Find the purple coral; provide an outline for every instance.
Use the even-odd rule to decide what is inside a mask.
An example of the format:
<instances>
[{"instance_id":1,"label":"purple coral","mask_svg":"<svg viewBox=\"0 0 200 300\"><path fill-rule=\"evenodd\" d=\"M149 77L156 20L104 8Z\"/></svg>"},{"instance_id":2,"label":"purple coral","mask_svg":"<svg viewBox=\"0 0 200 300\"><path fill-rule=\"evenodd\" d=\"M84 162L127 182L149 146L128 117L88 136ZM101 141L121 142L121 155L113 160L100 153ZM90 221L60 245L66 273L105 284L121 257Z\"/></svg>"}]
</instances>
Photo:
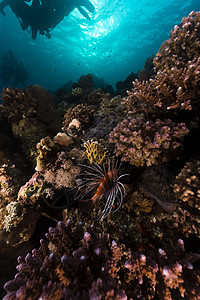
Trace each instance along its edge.
<instances>
[{"instance_id":1,"label":"purple coral","mask_svg":"<svg viewBox=\"0 0 200 300\"><path fill-rule=\"evenodd\" d=\"M7 293L3 300L24 299L84 299L117 299L126 300L127 298L138 299L155 299L155 295L162 299L174 299L173 295L173 291L177 289L182 297L187 296L191 299L199 299L200 295L200 270L194 269L193 265L200 259L200 254L186 253L183 240L180 239L175 246L170 246L166 249L161 249L151 247L143 252L128 250L123 244L119 245L114 241L111 242L108 234L98 234L95 230L94 226L87 226L85 231L84 226L81 222L74 228L68 219L66 226L61 222L58 223L56 228L50 228L49 232L46 236L49 242L40 240L41 248L32 250L32 254L27 254L25 258L20 256L18 260L19 265L17 267L18 272L14 279L6 283L4 287Z\"/></svg>"},{"instance_id":2,"label":"purple coral","mask_svg":"<svg viewBox=\"0 0 200 300\"><path fill-rule=\"evenodd\" d=\"M155 122L151 121L147 121L147 122L142 119L137 119L129 118L123 121L115 127L113 131L111 132L109 142L115 144L115 152L117 156L122 156L122 161L128 161L132 164L137 166L141 166L146 165L148 166L169 160L171 156L172 157L176 157L176 155L180 150L182 146L181 141L183 138L189 131L184 123L177 124L168 119L162 121L158 119Z\"/></svg>"},{"instance_id":3,"label":"purple coral","mask_svg":"<svg viewBox=\"0 0 200 300\"><path fill-rule=\"evenodd\" d=\"M87 226L85 233L82 223L73 228L69 220L66 227L62 222L59 222L56 228L50 228L49 232L46 236L50 243L41 240L41 245L38 250L34 249L31 254L27 254L25 258L21 257L18 258L19 265L17 267L18 273L13 280L6 283L4 287L8 293L3 300L20 299L74 299L102 299L102 297L106 299L110 296L114 299L127 299L124 291L119 287L120 283L109 275L109 266L108 261L112 261L112 251L110 244L109 236L105 234L100 235L96 233L94 227ZM53 249L51 253L49 249Z\"/></svg>"}]
</instances>

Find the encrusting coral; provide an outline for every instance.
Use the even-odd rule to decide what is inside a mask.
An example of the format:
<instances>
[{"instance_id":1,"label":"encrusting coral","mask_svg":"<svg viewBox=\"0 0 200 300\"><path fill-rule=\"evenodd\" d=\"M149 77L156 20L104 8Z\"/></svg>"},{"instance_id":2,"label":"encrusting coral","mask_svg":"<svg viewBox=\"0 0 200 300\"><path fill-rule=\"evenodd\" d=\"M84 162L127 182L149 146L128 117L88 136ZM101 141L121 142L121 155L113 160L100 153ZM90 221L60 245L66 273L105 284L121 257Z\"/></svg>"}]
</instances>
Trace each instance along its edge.
<instances>
[{"instance_id":1,"label":"encrusting coral","mask_svg":"<svg viewBox=\"0 0 200 300\"><path fill-rule=\"evenodd\" d=\"M170 157L173 158L177 157L182 146L181 142L183 138L189 131L186 127L184 123L176 124L169 119L164 120L162 121L158 119L155 122L151 121L146 122L142 119L138 119L128 118L123 121L114 128L110 135L109 142L115 144L115 154L118 156L122 156L122 161L128 161L132 164L137 166L141 166L145 165L149 166L160 162L164 162L170 159Z\"/></svg>"},{"instance_id":2,"label":"encrusting coral","mask_svg":"<svg viewBox=\"0 0 200 300\"><path fill-rule=\"evenodd\" d=\"M26 210L20 203L17 198L18 198L18 193L21 185L25 183L25 177L23 173L14 165L9 161L0 166L0 242L2 247L8 245L12 246L20 244L25 241L29 239L33 232L38 218L34 213L29 214Z\"/></svg>"},{"instance_id":3,"label":"encrusting coral","mask_svg":"<svg viewBox=\"0 0 200 300\"><path fill-rule=\"evenodd\" d=\"M7 161L7 162L1 165L0 166L0 208L4 207L6 205L10 202L16 200L17 194L19 190L21 185L25 182L25 177L21 171L14 165L9 161Z\"/></svg>"},{"instance_id":4,"label":"encrusting coral","mask_svg":"<svg viewBox=\"0 0 200 300\"><path fill-rule=\"evenodd\" d=\"M62 146L68 147L69 145L73 143L73 142L72 138L65 133L63 133L59 132L54 138L54 142Z\"/></svg>"},{"instance_id":5,"label":"encrusting coral","mask_svg":"<svg viewBox=\"0 0 200 300\"><path fill-rule=\"evenodd\" d=\"M68 156L65 152L59 152L57 158L55 161L45 165L44 170L36 172L26 184L21 187L18 194L18 201L22 206L37 212L42 212L41 207L41 203L43 203L42 197L51 199L55 196L56 192L61 191L64 189L70 189L76 186L76 176L81 173L81 168L74 163Z\"/></svg>"},{"instance_id":6,"label":"encrusting coral","mask_svg":"<svg viewBox=\"0 0 200 300\"><path fill-rule=\"evenodd\" d=\"M8 161L0 167L0 220L1 218L0 226L0 230L11 231L12 228L17 226L17 225L23 218L24 213L23 209L17 201L17 195L21 185L24 183L25 178L22 172L13 165Z\"/></svg>"}]
</instances>

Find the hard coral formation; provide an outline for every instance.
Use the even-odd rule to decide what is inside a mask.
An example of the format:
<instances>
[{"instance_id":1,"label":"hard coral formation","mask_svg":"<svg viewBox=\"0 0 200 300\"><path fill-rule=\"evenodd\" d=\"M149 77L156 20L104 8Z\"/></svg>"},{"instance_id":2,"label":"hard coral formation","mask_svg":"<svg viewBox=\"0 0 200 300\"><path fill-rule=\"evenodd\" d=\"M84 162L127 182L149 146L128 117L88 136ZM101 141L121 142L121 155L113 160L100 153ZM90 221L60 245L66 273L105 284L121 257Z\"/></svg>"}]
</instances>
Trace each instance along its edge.
<instances>
[{"instance_id":1,"label":"hard coral formation","mask_svg":"<svg viewBox=\"0 0 200 300\"><path fill-rule=\"evenodd\" d=\"M74 83L72 86L72 96L78 98L76 99L80 100L78 101L83 103L83 102L87 101L89 95L92 91L94 84L91 73L86 75L82 75L78 80L78 83Z\"/></svg>"},{"instance_id":2,"label":"hard coral formation","mask_svg":"<svg viewBox=\"0 0 200 300\"><path fill-rule=\"evenodd\" d=\"M174 181L174 177L172 173L163 165L155 165L148 168L146 168L140 177L140 184L145 195L150 197L156 201L163 209L169 213L170 213L174 212L176 208L176 204L175 203L176 201L172 186L173 186Z\"/></svg>"},{"instance_id":3,"label":"hard coral formation","mask_svg":"<svg viewBox=\"0 0 200 300\"><path fill-rule=\"evenodd\" d=\"M77 119L81 124L82 129L87 128L87 127L90 123L93 117L93 113L94 113L93 109L85 104L78 104L76 107L68 109L68 110L64 117L65 119L63 123L63 130L66 131L69 125L73 119Z\"/></svg>"},{"instance_id":4,"label":"hard coral formation","mask_svg":"<svg viewBox=\"0 0 200 300\"><path fill-rule=\"evenodd\" d=\"M0 208L1 208L8 204L12 201L15 201L17 197L17 194L19 190L21 185L25 182L25 177L22 172L18 169L17 169L15 165L14 165L10 163L12 162L8 161L7 162L0 166Z\"/></svg>"},{"instance_id":5,"label":"hard coral formation","mask_svg":"<svg viewBox=\"0 0 200 300\"><path fill-rule=\"evenodd\" d=\"M37 152L38 150L37 160L36 171L40 171L46 168L47 164L51 163L54 159L55 161L56 153L56 145L52 139L48 136L46 137L41 139L39 143L37 143Z\"/></svg>"},{"instance_id":6,"label":"hard coral formation","mask_svg":"<svg viewBox=\"0 0 200 300\"><path fill-rule=\"evenodd\" d=\"M54 138L54 142L62 146L68 147L69 145L73 143L73 142L72 138L65 133L63 133L59 132Z\"/></svg>"},{"instance_id":7,"label":"hard coral formation","mask_svg":"<svg viewBox=\"0 0 200 300\"><path fill-rule=\"evenodd\" d=\"M18 122L20 123L13 123L12 126L12 131L15 137L19 140L22 145L21 147L26 156L26 157L30 159L33 153L34 153L35 147L40 138L46 135L46 128L35 119L29 120L31 119L23 119Z\"/></svg>"},{"instance_id":8,"label":"hard coral formation","mask_svg":"<svg viewBox=\"0 0 200 300\"><path fill-rule=\"evenodd\" d=\"M6 212L4 216L2 224L3 226L3 230L8 231L10 232L13 228L17 226L23 219L25 213L25 209L23 209L23 208L18 201L11 201L6 207Z\"/></svg>"},{"instance_id":9,"label":"hard coral formation","mask_svg":"<svg viewBox=\"0 0 200 300\"><path fill-rule=\"evenodd\" d=\"M40 211L40 198L45 192L44 181L43 172L36 172L26 183L25 185L21 186L21 187L18 194L18 201L20 204L20 205L29 209L34 210Z\"/></svg>"},{"instance_id":10,"label":"hard coral formation","mask_svg":"<svg viewBox=\"0 0 200 300\"><path fill-rule=\"evenodd\" d=\"M107 116L114 115L118 118L119 122L124 116L124 108L121 102L122 102L122 100L121 96L118 95L111 99L108 97L103 98L100 104L100 108L98 114L101 115Z\"/></svg>"},{"instance_id":11,"label":"hard coral formation","mask_svg":"<svg viewBox=\"0 0 200 300\"><path fill-rule=\"evenodd\" d=\"M24 118L28 118L35 117L37 113L37 109L38 103L36 99L32 96L30 91L28 87L22 90L20 89L8 88L4 88L2 92L1 98L3 102L1 106L1 110L4 116L12 123L16 123L23 119Z\"/></svg>"},{"instance_id":12,"label":"hard coral formation","mask_svg":"<svg viewBox=\"0 0 200 300\"><path fill-rule=\"evenodd\" d=\"M108 150L104 147L98 142L91 139L91 140L86 141L84 144L85 152L86 156L91 164L95 163L101 165L107 161L108 155Z\"/></svg>"},{"instance_id":13,"label":"hard coral formation","mask_svg":"<svg viewBox=\"0 0 200 300\"><path fill-rule=\"evenodd\" d=\"M181 171L176 178L175 184L174 187L174 191L178 199L182 201L187 205L195 209L200 210L200 161L195 161L197 162L188 162Z\"/></svg>"},{"instance_id":14,"label":"hard coral formation","mask_svg":"<svg viewBox=\"0 0 200 300\"><path fill-rule=\"evenodd\" d=\"M34 150L36 145L39 140L47 134L47 132L51 133L56 132L61 127L59 115L55 110L55 106L51 94L45 89L39 86L35 85L26 88L22 90L18 89L9 88L3 89L2 95L1 97L3 102L0 110L2 114L9 122L11 126L14 136L19 140L22 145L22 148L27 158L31 159L31 154Z\"/></svg>"},{"instance_id":15,"label":"hard coral formation","mask_svg":"<svg viewBox=\"0 0 200 300\"><path fill-rule=\"evenodd\" d=\"M31 175L31 168L24 172L29 179L24 179L17 166L24 171L23 160L17 160L16 168L6 160L5 151L0 153L2 164L0 169L0 242L4 245L16 246L30 238L38 218L41 214L60 221L62 214L65 225L61 222L46 235L48 241L42 241L39 250L35 249L24 258L19 257L18 273L13 280L4 285L7 292L5 299L110 299L179 299L180 297L193 300L200 299L200 255L192 252L199 252L200 225L199 206L200 195L199 152L193 151L199 134L200 63L200 13L193 12L172 30L169 40L163 44L155 58L151 57L146 61L144 70L136 75L142 82L138 81L133 73L123 82L118 82L119 94L123 95L125 87L131 89L131 82L135 80L133 89L129 92L123 106L121 95L113 98L100 89L92 90L93 82L91 75L82 76L73 87L72 93L66 92L62 99L68 102L62 110L63 116L67 108L71 107L65 115L64 127L65 133L61 132L59 126L60 118L56 111L52 96L44 89L38 86L29 87L23 90L9 88L3 90L0 113L1 123L7 120L24 153L33 160L37 157L37 172ZM100 143L128 163L122 163L122 169L128 169L123 173L130 173L124 184L105 167L101 168L109 154ZM81 200L93 199L92 205L84 205L73 192L78 183ZM3 140L0 147L12 148L14 143L4 143L7 131L0 134ZM81 173L87 156L91 164L96 163L96 168L91 165L85 166L86 172ZM83 139L85 143L86 152L83 151ZM88 104L80 104L72 108L75 104L83 102ZM185 152L181 152L184 141ZM115 211L114 217L108 212ZM36 143L38 153L34 150ZM185 161L190 161L184 167Z\"/></svg>"},{"instance_id":16,"label":"hard coral formation","mask_svg":"<svg viewBox=\"0 0 200 300\"><path fill-rule=\"evenodd\" d=\"M25 183L25 177L23 173L17 168L8 161L0 167L0 241L2 246L8 245L12 246L16 244L21 243L29 239L33 232L38 218L34 214L30 215L27 212L17 199L19 190L21 185ZM32 223L30 228L30 219Z\"/></svg>"},{"instance_id":17,"label":"hard coral formation","mask_svg":"<svg viewBox=\"0 0 200 300\"><path fill-rule=\"evenodd\" d=\"M142 252L138 253L129 254L129 259L125 262L124 267L128 272L127 273L125 279L130 285L131 292L129 297L144 299L154 299L155 295L160 299L166 299L168 300L175 299L173 295L175 290L179 293L177 297L182 297L186 296L194 300L200 298L200 287L199 283L200 275L200 270L193 271L193 263L200 259L200 255L191 253L190 254L186 253L183 240L179 239L177 245L164 250L160 248L158 249L158 253L155 257L151 257L151 255L144 255Z\"/></svg>"},{"instance_id":18,"label":"hard coral formation","mask_svg":"<svg viewBox=\"0 0 200 300\"><path fill-rule=\"evenodd\" d=\"M115 254L111 247L111 242L108 235L104 234L98 235L93 227L87 226L87 231L85 232L81 223L77 226L73 228L69 220L66 226L60 221L56 228L50 228L49 233L45 235L50 243L49 247L54 249L51 253L46 242L41 240L41 245L38 250L34 249L31 253L27 254L25 258L21 257L18 258L18 273L13 280L6 283L5 286L7 293L3 300L20 299L62 299L99 299L103 297L106 299L127 299L124 291L119 287L120 283L110 275L114 266L110 262L115 259Z\"/></svg>"},{"instance_id":19,"label":"hard coral formation","mask_svg":"<svg viewBox=\"0 0 200 300\"><path fill-rule=\"evenodd\" d=\"M101 101L99 104L99 108L96 112L94 117L93 124L86 132L84 137L86 141L87 140L95 138L99 140L103 140L106 145L107 148L108 146L108 139L109 135L112 130L117 124L118 122L122 121L125 115L124 110L124 108L121 103L122 99L121 96L117 96L111 99L107 96L99 99Z\"/></svg>"},{"instance_id":20,"label":"hard coral formation","mask_svg":"<svg viewBox=\"0 0 200 300\"><path fill-rule=\"evenodd\" d=\"M86 226L86 232L81 222L74 229L69 219L66 226L60 221L56 228L50 228L49 233L45 235L50 243L40 240L41 245L39 249L35 249L24 257L19 256L18 261L19 265L17 267L18 273L13 280L8 281L4 286L7 292L3 300L20 299L62 299L102 299L134 299L138 298L143 299L154 299L155 295L163 299L175 299L173 296L175 289L182 297L186 296L194 300L199 298L200 294L200 288L199 284L200 274L199 270L194 270L193 264L200 259L200 255L192 253L188 254L185 250L183 240L179 239L177 244L166 249L159 248L150 250L147 254L140 251L132 252L123 245L118 245L115 241L111 241L108 234L98 234L95 230L94 226Z\"/></svg>"},{"instance_id":21,"label":"hard coral formation","mask_svg":"<svg viewBox=\"0 0 200 300\"><path fill-rule=\"evenodd\" d=\"M79 78L78 83L79 88L80 86L83 90L87 89L85 90L91 90L94 85L94 80L93 82L92 75L90 74L86 74L88 75L83 75Z\"/></svg>"},{"instance_id":22,"label":"hard coral formation","mask_svg":"<svg viewBox=\"0 0 200 300\"><path fill-rule=\"evenodd\" d=\"M132 164L139 167L145 165L149 166L160 162L164 162L175 158L179 152L182 145L181 141L182 141L184 136L189 132L184 123L176 124L169 119L164 120L162 121L158 119L155 122L151 121L146 122L142 119L137 119L129 118L123 121L115 127L113 131L111 132L109 142L115 144L115 152L117 156L122 156L122 161L128 161Z\"/></svg>"},{"instance_id":23,"label":"hard coral formation","mask_svg":"<svg viewBox=\"0 0 200 300\"><path fill-rule=\"evenodd\" d=\"M155 79L150 79L150 81L141 83L138 81L133 82L134 87L132 91L128 93L128 98L124 100L124 103L130 112L138 111L147 114L155 114L155 111L161 111L166 114L168 110L180 109L181 110L191 110L193 101L194 100L200 97L199 87L200 89L200 39L199 35L200 25L200 12L191 12L188 17L183 18L181 24L175 26L171 33L169 40L164 43L157 54L154 60L155 68L156 72Z\"/></svg>"},{"instance_id":24,"label":"hard coral formation","mask_svg":"<svg viewBox=\"0 0 200 300\"><path fill-rule=\"evenodd\" d=\"M45 211L45 208L41 204L45 201L42 197L53 199L56 195L58 191L62 191L64 188L69 189L75 187L76 183L76 177L81 171L80 167L75 164L72 161L65 152L59 152L56 160L51 162L51 164L47 164L43 170L35 173L31 178L25 185L20 188L18 195L18 200L22 206L26 207L29 209L39 212Z\"/></svg>"}]
</instances>

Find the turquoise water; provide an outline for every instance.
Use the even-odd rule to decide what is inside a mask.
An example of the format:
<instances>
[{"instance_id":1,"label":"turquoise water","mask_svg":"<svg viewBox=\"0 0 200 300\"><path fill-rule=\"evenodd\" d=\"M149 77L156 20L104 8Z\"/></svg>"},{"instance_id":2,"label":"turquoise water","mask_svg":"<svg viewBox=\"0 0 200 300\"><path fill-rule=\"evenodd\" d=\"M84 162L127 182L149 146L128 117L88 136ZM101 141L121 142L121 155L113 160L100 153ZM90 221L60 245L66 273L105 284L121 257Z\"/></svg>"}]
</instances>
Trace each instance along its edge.
<instances>
[{"instance_id":1,"label":"turquoise water","mask_svg":"<svg viewBox=\"0 0 200 300\"><path fill-rule=\"evenodd\" d=\"M162 42L168 38L171 30L175 25L180 23L182 18L187 15L193 10L200 11L200 0L170 0L166 1L160 0L136 0L91 0L96 10L94 14L90 14L91 21L84 19L80 12L76 9L67 17L53 30L51 40L45 36L39 35L36 40L32 40L30 32L23 32L16 17L12 12L9 7L5 8L6 17L0 15L0 63L4 53L9 50L12 50L18 61L21 61L29 72L30 76L25 86L32 84L39 84L52 91L62 86L69 80L75 81L83 74L92 73L101 78L102 77L114 87L118 80L123 80L132 72L136 72L143 68L146 58L157 52ZM4 86L0 80L0 90Z\"/></svg>"}]
</instances>

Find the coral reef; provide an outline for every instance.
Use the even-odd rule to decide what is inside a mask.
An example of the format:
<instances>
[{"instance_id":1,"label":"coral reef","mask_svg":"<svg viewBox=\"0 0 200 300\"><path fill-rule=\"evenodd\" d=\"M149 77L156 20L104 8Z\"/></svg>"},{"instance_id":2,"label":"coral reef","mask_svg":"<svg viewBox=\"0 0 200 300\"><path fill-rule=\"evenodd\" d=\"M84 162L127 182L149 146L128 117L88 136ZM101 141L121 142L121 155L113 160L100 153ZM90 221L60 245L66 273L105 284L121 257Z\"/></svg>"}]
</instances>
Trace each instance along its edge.
<instances>
[{"instance_id":1,"label":"coral reef","mask_svg":"<svg viewBox=\"0 0 200 300\"><path fill-rule=\"evenodd\" d=\"M176 198L173 192L174 177L176 177L163 165L154 165L144 170L140 177L140 184L145 195L150 197L154 199L164 210L170 213L172 213L176 208Z\"/></svg>"},{"instance_id":2,"label":"coral reef","mask_svg":"<svg viewBox=\"0 0 200 300\"><path fill-rule=\"evenodd\" d=\"M39 200L41 196L45 193L44 181L43 172L36 172L26 183L25 185L21 186L21 187L18 193L18 202L20 203L22 207L26 207L29 209L40 211L40 202Z\"/></svg>"},{"instance_id":3,"label":"coral reef","mask_svg":"<svg viewBox=\"0 0 200 300\"><path fill-rule=\"evenodd\" d=\"M57 143L62 146L68 147L69 145L73 143L73 141L71 137L64 133L59 132L54 138L54 142Z\"/></svg>"},{"instance_id":4,"label":"coral reef","mask_svg":"<svg viewBox=\"0 0 200 300\"><path fill-rule=\"evenodd\" d=\"M102 99L99 110L98 114L101 115L107 116L114 115L118 118L118 121L122 120L122 119L124 116L124 108L122 104L121 105L122 100L121 96L115 96L115 97L111 99L107 98Z\"/></svg>"},{"instance_id":5,"label":"coral reef","mask_svg":"<svg viewBox=\"0 0 200 300\"><path fill-rule=\"evenodd\" d=\"M3 102L0 110L4 118L8 120L11 125L12 130L15 137L19 140L22 145L22 148L27 158L31 159L32 152L34 152L35 146L39 140L43 137L45 137L47 133L55 133L59 130L61 126L60 117L55 109L55 105L52 97L50 93L45 89L37 85L35 85L22 89L4 88L1 97Z\"/></svg>"},{"instance_id":6,"label":"coral reef","mask_svg":"<svg viewBox=\"0 0 200 300\"><path fill-rule=\"evenodd\" d=\"M149 57L148 57L145 62L144 66L144 70L145 70L149 73L150 77L153 75L154 75L154 64L153 59L154 61L154 55L153 55Z\"/></svg>"},{"instance_id":7,"label":"coral reef","mask_svg":"<svg viewBox=\"0 0 200 300\"><path fill-rule=\"evenodd\" d=\"M82 75L78 80L78 86L82 88L84 90L92 90L92 88L94 84L92 77L92 75L90 74L86 74L88 75Z\"/></svg>"},{"instance_id":8,"label":"coral reef","mask_svg":"<svg viewBox=\"0 0 200 300\"><path fill-rule=\"evenodd\" d=\"M200 258L199 254L192 254L185 253L184 243L183 240L179 239L177 245L170 247L166 250L159 248L157 256L154 260L150 255L146 255L139 253L130 254L130 259L125 262L124 267L128 270L127 279L124 280L130 283L130 288L135 290L131 290L130 297L144 299L153 299L156 294L161 299L173 299L174 290L178 289L178 294L182 297L186 296L194 300L199 298L200 294L200 287L199 283L200 273L199 271L193 271L193 263Z\"/></svg>"},{"instance_id":9,"label":"coral reef","mask_svg":"<svg viewBox=\"0 0 200 300\"><path fill-rule=\"evenodd\" d=\"M181 141L185 135L189 132L184 123L176 124L169 119L161 121L158 118L155 122L151 121L146 122L142 119L134 119L129 118L123 121L115 127L113 131L111 132L109 142L115 144L115 152L117 156L121 155L123 161L128 161L132 164L137 166L141 166L145 165L149 166L160 162L164 162L170 159L170 157L174 159L180 151L181 146Z\"/></svg>"},{"instance_id":10,"label":"coral reef","mask_svg":"<svg viewBox=\"0 0 200 300\"><path fill-rule=\"evenodd\" d=\"M0 168L0 208L4 207L12 201L15 201L19 190L21 185L25 182L25 177L21 171L17 168L9 161L7 161L7 162L1 165Z\"/></svg>"},{"instance_id":11,"label":"coral reef","mask_svg":"<svg viewBox=\"0 0 200 300\"><path fill-rule=\"evenodd\" d=\"M117 260L110 244L109 236L104 234L100 235L96 233L93 227L86 226L88 231L84 232L82 223L73 228L69 220L66 227L62 222L58 223L57 228L50 228L49 233L45 235L50 242L49 247L47 242L41 240L41 247L37 250L35 249L24 258L20 256L18 259L19 264L17 268L19 273L16 275L15 279L6 283L5 288L8 293L3 300L16 299L24 299L26 298L37 299L41 298L46 299L58 299L62 298L67 299L89 299L103 297L106 299L127 299L123 290L118 287L119 283L110 276L111 271L109 269L109 261ZM49 248L53 249L52 253ZM110 268L112 270L112 265Z\"/></svg>"},{"instance_id":12,"label":"coral reef","mask_svg":"<svg viewBox=\"0 0 200 300\"><path fill-rule=\"evenodd\" d=\"M1 107L1 111L6 118L7 119L12 123L18 123L22 118L26 118L35 117L37 113L37 109L38 103L36 99L32 96L30 90L27 88L23 89L23 90L19 89L9 88L4 88L2 92L1 98L3 102L2 106Z\"/></svg>"},{"instance_id":13,"label":"coral reef","mask_svg":"<svg viewBox=\"0 0 200 300\"><path fill-rule=\"evenodd\" d=\"M200 298L200 167L199 144L200 54L200 13L192 13L171 31L170 38L164 42L155 58L152 56L146 60L143 70L135 74L131 73L124 82L118 82L115 95L106 93L107 87L104 81L100 87L92 74L82 76L72 87L72 82L58 91L55 98L46 90L39 86L31 86L22 90L10 88L3 90L0 111L0 253L3 257L6 249L17 249L30 239L35 230L32 253L29 248L18 259L17 273L14 279L5 284L6 295L3 300L26 299L151 299L176 300L181 298L195 300ZM126 99L121 98L127 88L130 90ZM63 133L61 129L61 117L63 117ZM45 240L40 240L48 229ZM10 257L7 264L14 263Z\"/></svg>"},{"instance_id":14,"label":"coral reef","mask_svg":"<svg viewBox=\"0 0 200 300\"><path fill-rule=\"evenodd\" d=\"M150 81L141 83L138 81L133 82L134 87L132 91L128 93L128 98L123 101L130 113L141 112L141 113L154 115L158 111L166 114L169 110L173 110L173 113L176 114L176 109L183 110L191 110L193 105L194 100L200 96L199 88L200 76L200 57L199 59L200 51L199 44L200 40L199 35L199 28L200 12L191 12L189 16L183 18L180 25L176 25L171 32L170 37L161 47L154 60L155 68L156 72L155 79L150 79Z\"/></svg>"},{"instance_id":15,"label":"coral reef","mask_svg":"<svg viewBox=\"0 0 200 300\"><path fill-rule=\"evenodd\" d=\"M176 178L175 184L174 187L174 191L178 199L182 200L184 202L189 206L195 209L196 209L200 210L200 161L195 161L197 162L188 162L181 171Z\"/></svg>"},{"instance_id":16,"label":"coral reef","mask_svg":"<svg viewBox=\"0 0 200 300\"><path fill-rule=\"evenodd\" d=\"M46 165L55 160L56 153L57 153L56 149L56 145L52 139L48 136L46 137L41 139L39 143L37 143L37 152L38 150L37 160L36 171L41 171L46 168Z\"/></svg>"},{"instance_id":17,"label":"coral reef","mask_svg":"<svg viewBox=\"0 0 200 300\"><path fill-rule=\"evenodd\" d=\"M93 117L93 113L94 113L93 109L85 104L78 104L76 107L68 109L68 110L64 117L63 128L64 131L67 131L67 129L70 123L73 119L77 119L81 124L82 129L84 129L89 126L90 123Z\"/></svg>"},{"instance_id":18,"label":"coral reef","mask_svg":"<svg viewBox=\"0 0 200 300\"><path fill-rule=\"evenodd\" d=\"M68 156L65 152L59 152L56 160L47 165L42 171L36 172L26 184L20 188L18 195L18 201L22 206L32 210L40 213L47 212L47 208L44 204L45 202L48 206L52 206L49 200L53 198L53 203L59 191L64 191L64 195L67 199L63 198L66 205L63 204L64 208L68 203L68 198L67 194L65 195L65 189L69 189L75 187L76 183L76 177L81 171L80 167L75 164ZM60 198L60 196L57 197Z\"/></svg>"},{"instance_id":19,"label":"coral reef","mask_svg":"<svg viewBox=\"0 0 200 300\"><path fill-rule=\"evenodd\" d=\"M34 299L42 298L47 299L73 298L74 299L89 299L93 298L102 299L125 299L129 298L152 299L157 295L162 299L173 299L173 291L177 290L182 297L187 296L191 299L197 299L200 295L200 288L199 284L200 274L200 270L194 270L193 264L200 259L200 255L192 253L188 254L185 249L183 240L179 239L177 245L169 247L167 249L154 249L154 256L153 249L146 254L140 251L134 252L125 249L125 245L117 245L116 241L111 241L108 234L98 234L95 230L94 226L86 226L86 232L80 222L74 229L71 223L68 219L66 226L60 221L56 228L50 228L49 233L45 235L50 243L41 240L39 250L35 249L25 257L19 256L18 261L19 265L17 267L18 273L13 280L8 281L4 286L7 292L4 300L29 298ZM123 284L121 280L123 276Z\"/></svg>"},{"instance_id":20,"label":"coral reef","mask_svg":"<svg viewBox=\"0 0 200 300\"><path fill-rule=\"evenodd\" d=\"M70 188L74 187L76 184L76 177L81 171L80 167L75 165L70 158L69 159L65 152L60 152L62 153L59 153L58 157L54 165L44 173L44 179L46 182L51 184L55 189Z\"/></svg>"},{"instance_id":21,"label":"coral reef","mask_svg":"<svg viewBox=\"0 0 200 300\"><path fill-rule=\"evenodd\" d=\"M90 163L91 164L95 163L101 165L107 161L108 155L108 150L99 143L97 141L91 140L89 140L84 143L85 150L85 154L87 157Z\"/></svg>"},{"instance_id":22,"label":"coral reef","mask_svg":"<svg viewBox=\"0 0 200 300\"><path fill-rule=\"evenodd\" d=\"M17 199L19 190L21 185L25 183L25 175L17 168L8 161L0 166L0 172L0 241L2 247L8 245L12 246L23 242L28 240L32 234L35 228L36 223L38 218L34 213L30 215L18 201ZM28 223L31 222L32 224Z\"/></svg>"},{"instance_id":23,"label":"coral reef","mask_svg":"<svg viewBox=\"0 0 200 300\"><path fill-rule=\"evenodd\" d=\"M80 98L82 103L86 101L88 97L88 95L92 92L92 88L94 85L93 79L91 74L86 74L88 75L83 75L79 78L77 83L74 83L72 86L72 94L78 98L80 101Z\"/></svg>"},{"instance_id":24,"label":"coral reef","mask_svg":"<svg viewBox=\"0 0 200 300\"><path fill-rule=\"evenodd\" d=\"M131 89L132 85L132 83L136 78L136 74L135 74L132 72L131 72L124 81L118 81L116 84L117 92L116 92L117 94L122 96L126 96L126 91L130 89Z\"/></svg>"}]
</instances>

